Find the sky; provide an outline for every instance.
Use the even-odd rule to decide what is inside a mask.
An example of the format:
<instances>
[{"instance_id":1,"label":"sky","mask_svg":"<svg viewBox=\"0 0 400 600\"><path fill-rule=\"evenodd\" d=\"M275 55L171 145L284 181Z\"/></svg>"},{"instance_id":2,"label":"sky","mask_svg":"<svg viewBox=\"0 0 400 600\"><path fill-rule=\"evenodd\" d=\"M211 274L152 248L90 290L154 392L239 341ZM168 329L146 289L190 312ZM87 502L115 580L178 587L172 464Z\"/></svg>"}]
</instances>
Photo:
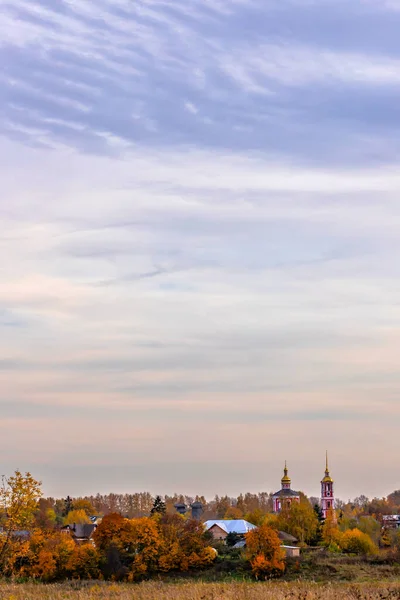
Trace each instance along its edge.
<instances>
[{"instance_id":1,"label":"sky","mask_svg":"<svg viewBox=\"0 0 400 600\"><path fill-rule=\"evenodd\" d=\"M0 472L10 474L18 467L42 480L44 493L58 496L147 490L153 493L234 494L279 490L284 460L288 461L293 488L318 496L327 448L337 496L345 500L362 494L381 497L400 487L399 458L400 228L400 0L0 0L0 165Z\"/></svg>"}]
</instances>

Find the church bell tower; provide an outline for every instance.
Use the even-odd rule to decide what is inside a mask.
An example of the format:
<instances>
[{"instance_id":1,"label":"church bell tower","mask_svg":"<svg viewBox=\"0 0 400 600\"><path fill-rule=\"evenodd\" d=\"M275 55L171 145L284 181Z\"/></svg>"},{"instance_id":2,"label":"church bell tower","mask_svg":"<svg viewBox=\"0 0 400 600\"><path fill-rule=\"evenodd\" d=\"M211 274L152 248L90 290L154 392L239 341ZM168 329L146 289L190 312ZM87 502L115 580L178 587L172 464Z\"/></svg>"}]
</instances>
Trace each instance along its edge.
<instances>
[{"instance_id":1,"label":"church bell tower","mask_svg":"<svg viewBox=\"0 0 400 600\"><path fill-rule=\"evenodd\" d=\"M329 513L335 509L334 494L333 484L334 482L330 475L328 464L328 455L326 452L326 464L325 475L321 482L321 509L325 520Z\"/></svg>"}]
</instances>

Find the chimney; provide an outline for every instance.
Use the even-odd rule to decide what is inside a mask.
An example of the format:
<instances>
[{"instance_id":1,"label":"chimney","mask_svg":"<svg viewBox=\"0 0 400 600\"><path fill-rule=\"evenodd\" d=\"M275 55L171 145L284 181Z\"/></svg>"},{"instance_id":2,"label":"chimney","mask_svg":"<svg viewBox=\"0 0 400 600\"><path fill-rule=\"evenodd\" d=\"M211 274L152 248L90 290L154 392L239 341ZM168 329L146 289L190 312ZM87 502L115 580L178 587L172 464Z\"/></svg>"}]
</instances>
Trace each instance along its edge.
<instances>
[{"instance_id":1,"label":"chimney","mask_svg":"<svg viewBox=\"0 0 400 600\"><path fill-rule=\"evenodd\" d=\"M178 513L179 514L183 515L187 512L187 508L185 504L183 503L176 503L174 506L176 510Z\"/></svg>"},{"instance_id":2,"label":"chimney","mask_svg":"<svg viewBox=\"0 0 400 600\"><path fill-rule=\"evenodd\" d=\"M202 503L198 502L195 502L190 505L192 514L192 519L199 520L200 520L203 511L203 507Z\"/></svg>"}]
</instances>

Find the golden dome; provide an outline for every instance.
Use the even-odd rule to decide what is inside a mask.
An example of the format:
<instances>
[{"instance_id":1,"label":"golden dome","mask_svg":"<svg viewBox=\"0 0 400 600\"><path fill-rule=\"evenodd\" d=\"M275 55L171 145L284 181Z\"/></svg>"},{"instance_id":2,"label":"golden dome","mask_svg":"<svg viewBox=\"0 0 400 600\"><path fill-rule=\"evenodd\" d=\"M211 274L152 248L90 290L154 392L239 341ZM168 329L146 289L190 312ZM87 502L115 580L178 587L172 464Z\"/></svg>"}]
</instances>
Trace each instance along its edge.
<instances>
[{"instance_id":1,"label":"golden dome","mask_svg":"<svg viewBox=\"0 0 400 600\"><path fill-rule=\"evenodd\" d=\"M325 475L321 482L322 483L333 483L333 479L331 477L329 472L328 461L328 455L326 451L326 464Z\"/></svg>"},{"instance_id":2,"label":"golden dome","mask_svg":"<svg viewBox=\"0 0 400 600\"><path fill-rule=\"evenodd\" d=\"M287 466L285 461L284 474L283 478L282 476L281 483L284 484L290 484L291 482L291 480L289 476L288 475L288 471Z\"/></svg>"}]
</instances>

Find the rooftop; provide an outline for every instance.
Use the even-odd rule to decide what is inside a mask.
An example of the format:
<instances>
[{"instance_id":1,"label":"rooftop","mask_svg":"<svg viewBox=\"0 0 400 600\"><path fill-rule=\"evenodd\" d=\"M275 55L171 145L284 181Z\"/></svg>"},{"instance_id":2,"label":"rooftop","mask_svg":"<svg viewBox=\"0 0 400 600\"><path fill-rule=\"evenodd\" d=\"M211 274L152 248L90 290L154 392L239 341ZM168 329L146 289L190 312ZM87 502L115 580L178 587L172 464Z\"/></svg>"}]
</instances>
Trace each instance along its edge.
<instances>
[{"instance_id":1,"label":"rooftop","mask_svg":"<svg viewBox=\"0 0 400 600\"><path fill-rule=\"evenodd\" d=\"M273 497L279 497L283 496L290 497L298 497L300 496L300 492L289 489L282 489L273 494Z\"/></svg>"},{"instance_id":2,"label":"rooftop","mask_svg":"<svg viewBox=\"0 0 400 600\"><path fill-rule=\"evenodd\" d=\"M218 520L207 520L204 524L207 530L216 525L220 528L227 533L231 533L244 534L251 530L256 528L256 526L243 519L234 519L230 520L220 519Z\"/></svg>"}]
</instances>

